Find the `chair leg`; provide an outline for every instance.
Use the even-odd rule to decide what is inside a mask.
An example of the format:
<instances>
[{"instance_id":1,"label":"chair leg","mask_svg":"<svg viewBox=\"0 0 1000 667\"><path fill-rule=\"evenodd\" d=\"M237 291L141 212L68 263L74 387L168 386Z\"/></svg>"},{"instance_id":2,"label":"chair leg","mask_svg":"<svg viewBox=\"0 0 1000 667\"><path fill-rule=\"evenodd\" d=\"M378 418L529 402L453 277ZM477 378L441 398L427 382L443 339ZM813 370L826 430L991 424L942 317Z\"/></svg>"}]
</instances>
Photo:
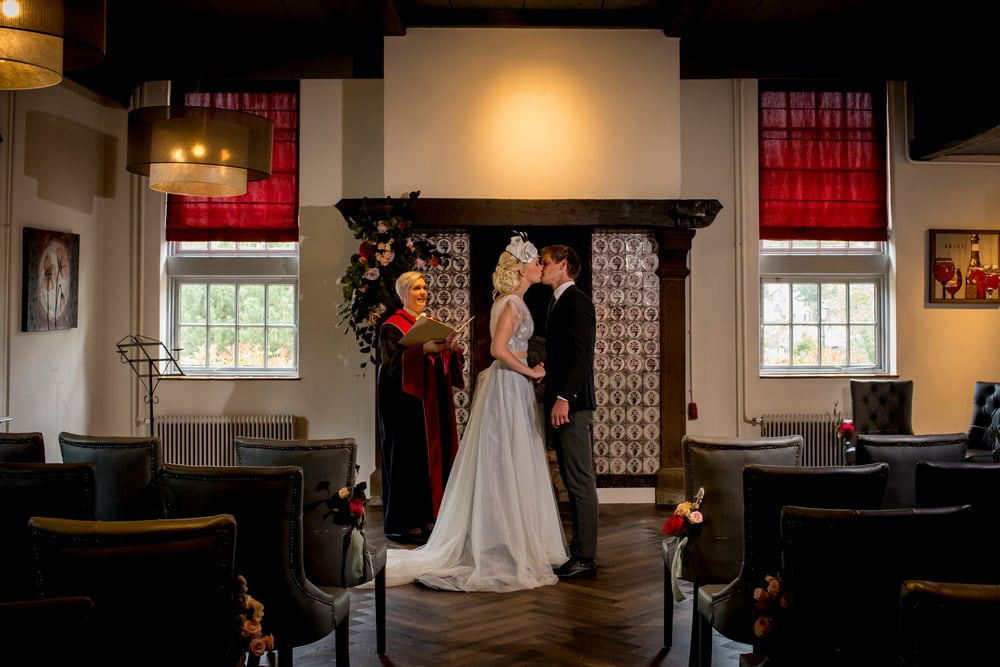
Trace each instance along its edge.
<instances>
[{"instance_id":1,"label":"chair leg","mask_svg":"<svg viewBox=\"0 0 1000 667\"><path fill-rule=\"evenodd\" d=\"M671 585L671 574L669 565L665 561L664 566L664 582L663 586L664 604L663 631L663 647L669 650L672 646L672 627L674 607L673 593Z\"/></svg>"},{"instance_id":2,"label":"chair leg","mask_svg":"<svg viewBox=\"0 0 1000 667\"><path fill-rule=\"evenodd\" d=\"M349 651L350 637L350 615L341 623L337 624L335 631L335 649L336 663L337 667L349 667L350 663Z\"/></svg>"},{"instance_id":3,"label":"chair leg","mask_svg":"<svg viewBox=\"0 0 1000 667\"><path fill-rule=\"evenodd\" d=\"M375 581L375 603L376 637L377 651L378 655L384 655L386 651L386 575L384 567L376 574Z\"/></svg>"},{"instance_id":4,"label":"chair leg","mask_svg":"<svg viewBox=\"0 0 1000 667\"><path fill-rule=\"evenodd\" d=\"M699 619L698 625L699 629L697 641L699 642L698 657L698 667L711 667L712 663L713 633L713 625L695 609L693 612Z\"/></svg>"},{"instance_id":5,"label":"chair leg","mask_svg":"<svg viewBox=\"0 0 1000 667\"><path fill-rule=\"evenodd\" d=\"M701 644L699 640L700 636L700 628L702 620L701 615L697 613L696 601L697 601L699 587L696 584L693 589L692 598L691 635L690 639L689 658L688 663L689 667L700 667L700 654Z\"/></svg>"}]
</instances>

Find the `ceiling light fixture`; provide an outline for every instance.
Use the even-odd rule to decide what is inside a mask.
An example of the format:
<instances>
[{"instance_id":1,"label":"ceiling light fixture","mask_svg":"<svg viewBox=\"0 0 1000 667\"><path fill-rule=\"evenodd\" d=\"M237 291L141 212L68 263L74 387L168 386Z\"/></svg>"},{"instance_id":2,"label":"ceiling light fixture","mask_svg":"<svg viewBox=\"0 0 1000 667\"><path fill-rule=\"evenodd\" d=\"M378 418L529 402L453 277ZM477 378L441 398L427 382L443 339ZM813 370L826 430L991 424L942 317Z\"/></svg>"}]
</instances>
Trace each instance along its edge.
<instances>
[{"instance_id":1,"label":"ceiling light fixture","mask_svg":"<svg viewBox=\"0 0 1000 667\"><path fill-rule=\"evenodd\" d=\"M0 87L7 89L30 89L47 87L61 83L63 68L63 34L65 22L64 8L62 0L3 0L0 4Z\"/></svg>"},{"instance_id":2,"label":"ceiling light fixture","mask_svg":"<svg viewBox=\"0 0 1000 667\"><path fill-rule=\"evenodd\" d=\"M245 193L248 181L264 180L270 176L273 122L263 116L239 111L207 107L159 106L135 109L128 113L128 131L127 170L133 173L149 176L149 188L160 192L184 195L211 197L237 196Z\"/></svg>"},{"instance_id":3,"label":"ceiling light fixture","mask_svg":"<svg viewBox=\"0 0 1000 667\"><path fill-rule=\"evenodd\" d=\"M0 5L0 89L17 90L42 88L60 84L64 70L91 66L104 58L106 0L1 0Z\"/></svg>"}]
</instances>

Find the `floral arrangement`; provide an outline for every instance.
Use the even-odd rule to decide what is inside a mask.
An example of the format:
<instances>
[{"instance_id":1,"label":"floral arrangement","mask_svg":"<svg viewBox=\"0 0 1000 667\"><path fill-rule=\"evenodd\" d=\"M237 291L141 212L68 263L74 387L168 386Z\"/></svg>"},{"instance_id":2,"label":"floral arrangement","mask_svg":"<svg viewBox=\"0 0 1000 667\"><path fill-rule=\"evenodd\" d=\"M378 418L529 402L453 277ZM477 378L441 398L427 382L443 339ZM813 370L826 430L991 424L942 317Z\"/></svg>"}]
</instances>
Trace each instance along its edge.
<instances>
[{"instance_id":1,"label":"floral arrangement","mask_svg":"<svg viewBox=\"0 0 1000 667\"><path fill-rule=\"evenodd\" d=\"M390 197L378 203L363 199L360 207L346 215L350 228L360 243L357 253L352 255L349 266L340 280L344 302L340 308L341 324L346 323L355 336L362 354L369 356L360 366L365 369L368 361L375 362L375 350L379 325L401 305L395 290L395 283L398 277L408 271L437 267L448 255L437 250L431 242L415 232L415 203L420 191L413 191L394 201Z\"/></svg>"},{"instance_id":2,"label":"floral arrangement","mask_svg":"<svg viewBox=\"0 0 1000 667\"><path fill-rule=\"evenodd\" d=\"M350 488L345 486L340 489L337 496L340 506L335 509L336 514L335 522L345 525L351 525L360 530L364 529L366 522L365 508L367 504L367 498L365 493L367 486L366 482L358 482L352 492Z\"/></svg>"},{"instance_id":3,"label":"floral arrangement","mask_svg":"<svg viewBox=\"0 0 1000 667\"><path fill-rule=\"evenodd\" d=\"M339 490L336 497L340 505L335 509L334 522L350 527L344 537L343 557L341 565L341 581L344 586L354 586L371 580L374 576L374 563L365 533L366 517L365 508L367 503L366 490L367 486L366 482L358 482L352 490L345 486Z\"/></svg>"},{"instance_id":4,"label":"floral arrangement","mask_svg":"<svg viewBox=\"0 0 1000 667\"><path fill-rule=\"evenodd\" d=\"M780 617L792 604L792 598L784 588L780 572L777 576L765 575L765 585L754 589L754 605L752 613L754 635L762 639L773 638L776 630L779 626L777 622Z\"/></svg>"},{"instance_id":5,"label":"floral arrangement","mask_svg":"<svg viewBox=\"0 0 1000 667\"><path fill-rule=\"evenodd\" d=\"M704 488L699 488L694 499L678 504L672 515L667 518L663 526L663 534L684 537L703 523L704 518L699 509L704 497Z\"/></svg>"},{"instance_id":6,"label":"floral arrangement","mask_svg":"<svg viewBox=\"0 0 1000 667\"><path fill-rule=\"evenodd\" d=\"M838 410L839 401L835 401L833 412L834 418L836 422L836 434L843 444L846 450L855 432L855 427L852 419L844 417L843 413Z\"/></svg>"},{"instance_id":7,"label":"floral arrangement","mask_svg":"<svg viewBox=\"0 0 1000 667\"><path fill-rule=\"evenodd\" d=\"M240 574L237 579L239 587L238 592L238 601L240 612L238 617L239 625L239 640L242 652L241 665L245 663L248 654L258 657L265 653L274 651L274 638L272 634L264 635L261 622L264 614L263 604L249 595L246 579Z\"/></svg>"},{"instance_id":8,"label":"floral arrangement","mask_svg":"<svg viewBox=\"0 0 1000 667\"><path fill-rule=\"evenodd\" d=\"M675 601L680 602L686 598L678 585L678 579L681 578L683 562L683 552L687 544L688 538L697 532L703 524L704 518L700 508L705 493L703 488L699 488L693 500L683 502L678 504L674 511L666 520L662 529L664 534L677 537L679 540L675 548L671 564L671 584Z\"/></svg>"}]
</instances>

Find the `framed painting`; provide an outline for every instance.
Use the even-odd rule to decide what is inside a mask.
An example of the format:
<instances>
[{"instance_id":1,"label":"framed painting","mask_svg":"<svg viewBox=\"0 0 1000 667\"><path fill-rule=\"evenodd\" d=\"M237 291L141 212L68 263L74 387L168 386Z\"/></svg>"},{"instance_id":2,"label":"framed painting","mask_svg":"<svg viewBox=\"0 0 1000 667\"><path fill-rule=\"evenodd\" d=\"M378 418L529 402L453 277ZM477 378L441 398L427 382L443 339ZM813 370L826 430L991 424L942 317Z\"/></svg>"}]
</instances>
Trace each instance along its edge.
<instances>
[{"instance_id":1,"label":"framed painting","mask_svg":"<svg viewBox=\"0 0 1000 667\"><path fill-rule=\"evenodd\" d=\"M22 331L27 332L76 328L78 320L79 239L78 234L24 227L23 232L23 268Z\"/></svg>"},{"instance_id":2,"label":"framed painting","mask_svg":"<svg viewBox=\"0 0 1000 667\"><path fill-rule=\"evenodd\" d=\"M929 303L953 305L987 304L1000 305L1000 229L930 229L929 234Z\"/></svg>"}]
</instances>

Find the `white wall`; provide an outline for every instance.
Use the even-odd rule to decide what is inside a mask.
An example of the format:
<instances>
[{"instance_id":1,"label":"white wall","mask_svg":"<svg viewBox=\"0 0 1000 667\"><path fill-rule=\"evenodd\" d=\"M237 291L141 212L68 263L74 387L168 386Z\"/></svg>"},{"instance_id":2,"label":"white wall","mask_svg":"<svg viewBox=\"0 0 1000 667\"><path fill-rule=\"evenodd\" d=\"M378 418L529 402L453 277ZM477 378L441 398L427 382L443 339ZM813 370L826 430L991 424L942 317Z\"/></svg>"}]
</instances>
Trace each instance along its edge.
<instances>
[{"instance_id":1,"label":"white wall","mask_svg":"<svg viewBox=\"0 0 1000 667\"><path fill-rule=\"evenodd\" d=\"M406 36L385 39L385 181L391 194L420 189L423 197L488 198L676 198L680 192L679 95L679 41L652 30L445 29L409 29Z\"/></svg>"},{"instance_id":2,"label":"white wall","mask_svg":"<svg viewBox=\"0 0 1000 667\"><path fill-rule=\"evenodd\" d=\"M114 254L117 244L103 245L104 225L123 212L127 199L112 168L116 164L124 130L124 117L110 112L61 86L7 94L14 124L3 145L8 178L4 184L9 202L2 215L10 233L4 261L8 280L4 300L10 346L3 361L9 383L9 414L14 418L7 428L12 431L42 431L48 457L58 459L57 435L61 430L85 432L93 425L99 402L106 398L103 387L109 368L118 364L114 343L103 332L108 314L117 308L115 290L108 287L119 263L128 263L128 256ZM80 234L78 327L72 329L34 332L21 332L22 278L22 234L24 226Z\"/></svg>"}]
</instances>

